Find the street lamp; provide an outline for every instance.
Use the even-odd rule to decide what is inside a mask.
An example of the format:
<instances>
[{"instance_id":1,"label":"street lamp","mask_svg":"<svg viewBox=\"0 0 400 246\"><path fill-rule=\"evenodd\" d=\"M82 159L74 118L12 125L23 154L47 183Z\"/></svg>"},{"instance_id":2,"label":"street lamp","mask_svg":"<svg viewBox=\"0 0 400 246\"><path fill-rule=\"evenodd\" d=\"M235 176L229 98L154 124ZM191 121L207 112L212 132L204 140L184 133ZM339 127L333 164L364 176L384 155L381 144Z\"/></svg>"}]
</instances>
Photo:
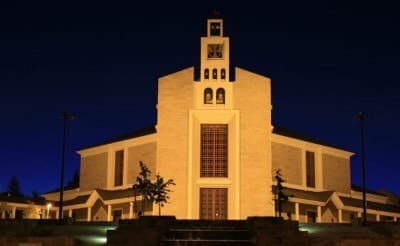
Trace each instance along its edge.
<instances>
[{"instance_id":1,"label":"street lamp","mask_svg":"<svg viewBox=\"0 0 400 246\"><path fill-rule=\"evenodd\" d=\"M362 225L366 227L367 219L366 208L367 204L366 197L366 179L365 160L365 152L364 133L364 122L367 116L364 112L359 112L356 117L360 122L360 126L361 146L361 156L362 176L362 186L363 212Z\"/></svg>"},{"instance_id":2,"label":"street lamp","mask_svg":"<svg viewBox=\"0 0 400 246\"><path fill-rule=\"evenodd\" d=\"M52 206L51 202L50 204L49 202L47 205L47 219L49 219L49 215L50 209Z\"/></svg>"},{"instance_id":3,"label":"street lamp","mask_svg":"<svg viewBox=\"0 0 400 246\"><path fill-rule=\"evenodd\" d=\"M60 222L61 222L63 218L63 213L62 215L63 209L63 202L64 182L64 173L65 159L65 155L66 135L66 131L67 121L69 120L73 120L75 117L66 112L65 111L61 117L61 118L63 121L63 138L62 151L61 170L60 187L60 191L59 210L59 218Z\"/></svg>"}]
</instances>

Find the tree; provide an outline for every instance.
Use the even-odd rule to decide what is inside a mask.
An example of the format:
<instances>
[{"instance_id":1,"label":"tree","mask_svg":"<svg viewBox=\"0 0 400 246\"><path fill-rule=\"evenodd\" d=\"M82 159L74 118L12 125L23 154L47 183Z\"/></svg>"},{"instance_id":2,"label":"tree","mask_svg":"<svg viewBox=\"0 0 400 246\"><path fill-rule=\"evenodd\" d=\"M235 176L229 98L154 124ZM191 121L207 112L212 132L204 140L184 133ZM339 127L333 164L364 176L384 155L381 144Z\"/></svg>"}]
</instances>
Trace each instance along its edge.
<instances>
[{"instance_id":1,"label":"tree","mask_svg":"<svg viewBox=\"0 0 400 246\"><path fill-rule=\"evenodd\" d=\"M35 199L40 199L40 196L37 190L34 190L30 193L32 193L32 198Z\"/></svg>"},{"instance_id":2,"label":"tree","mask_svg":"<svg viewBox=\"0 0 400 246\"><path fill-rule=\"evenodd\" d=\"M282 177L281 171L282 170L278 169L275 174L275 178L277 183L277 186L275 192L277 209L278 213L278 216L281 217L282 207L282 203L286 201L288 201L288 196L283 193L283 188L284 188L282 184L284 181L284 179Z\"/></svg>"},{"instance_id":3,"label":"tree","mask_svg":"<svg viewBox=\"0 0 400 246\"><path fill-rule=\"evenodd\" d=\"M150 178L151 172L147 167L142 161L139 161L140 169L141 170L139 174L136 179L136 183L134 184L132 188L133 188L135 193L137 192L141 194L142 196L142 205L141 212L145 212L146 201L151 200L152 198L152 182L151 184ZM136 193L135 196L136 198Z\"/></svg>"},{"instance_id":4,"label":"tree","mask_svg":"<svg viewBox=\"0 0 400 246\"><path fill-rule=\"evenodd\" d=\"M176 185L172 179L168 179L165 183L164 178L157 174L154 182L151 182L150 175L151 177L151 172L144 163L140 161L139 163L140 167L140 172L136 179L136 183L133 186L135 198L138 193L142 195L142 207L141 212L144 212L146 207L146 202L149 201L156 203L159 207L159 215L161 215L161 208L167 202L169 198L168 193L172 191L167 188L171 185Z\"/></svg>"},{"instance_id":5,"label":"tree","mask_svg":"<svg viewBox=\"0 0 400 246\"><path fill-rule=\"evenodd\" d=\"M67 187L72 188L77 188L79 187L80 177L79 169L77 169L79 168L75 169L72 179L68 182Z\"/></svg>"},{"instance_id":6,"label":"tree","mask_svg":"<svg viewBox=\"0 0 400 246\"><path fill-rule=\"evenodd\" d=\"M165 183L163 178L158 174L157 173L155 182L153 185L152 195L152 199L157 205L158 203L159 211L159 216L161 216L161 208L167 202L169 198L168 193L172 190L168 189L168 186L172 185L176 185L172 179L168 179Z\"/></svg>"},{"instance_id":7,"label":"tree","mask_svg":"<svg viewBox=\"0 0 400 246\"><path fill-rule=\"evenodd\" d=\"M10 180L8 185L8 189L7 191L10 196L23 196L23 195L20 188L20 184L16 176L12 176Z\"/></svg>"}]
</instances>

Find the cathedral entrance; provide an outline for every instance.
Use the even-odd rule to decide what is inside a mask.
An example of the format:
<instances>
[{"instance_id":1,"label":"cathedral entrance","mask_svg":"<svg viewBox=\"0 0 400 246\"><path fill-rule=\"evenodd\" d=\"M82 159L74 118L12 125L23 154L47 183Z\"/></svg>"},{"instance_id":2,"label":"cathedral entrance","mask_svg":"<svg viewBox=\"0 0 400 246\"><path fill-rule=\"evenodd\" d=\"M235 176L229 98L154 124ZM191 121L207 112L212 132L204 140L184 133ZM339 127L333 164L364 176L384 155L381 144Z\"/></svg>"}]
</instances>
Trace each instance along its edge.
<instances>
[{"instance_id":1,"label":"cathedral entrance","mask_svg":"<svg viewBox=\"0 0 400 246\"><path fill-rule=\"evenodd\" d=\"M200 188L200 219L211 220L223 220L227 219L227 188Z\"/></svg>"}]
</instances>

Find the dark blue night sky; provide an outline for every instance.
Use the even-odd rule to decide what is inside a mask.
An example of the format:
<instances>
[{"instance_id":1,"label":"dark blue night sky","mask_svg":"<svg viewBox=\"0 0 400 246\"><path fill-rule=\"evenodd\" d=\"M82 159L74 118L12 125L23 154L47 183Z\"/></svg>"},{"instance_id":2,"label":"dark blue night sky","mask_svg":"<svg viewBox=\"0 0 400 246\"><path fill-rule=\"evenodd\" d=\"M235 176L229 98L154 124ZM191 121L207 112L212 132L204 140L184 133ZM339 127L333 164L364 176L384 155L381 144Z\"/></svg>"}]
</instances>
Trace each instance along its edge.
<instances>
[{"instance_id":1,"label":"dark blue night sky","mask_svg":"<svg viewBox=\"0 0 400 246\"><path fill-rule=\"evenodd\" d=\"M80 165L76 150L156 123L157 78L199 63L200 36L206 35L206 17L216 8L224 19L224 34L231 37L231 64L272 78L273 123L357 153L352 159L352 183L360 185L360 127L354 116L359 111L367 111L368 117L365 123L367 178L368 187L375 190L384 188L400 194L398 149L399 145L400 67L400 19L395 6L383 1L347 1L343 4L339 1L262 1L258 4L247 1L237 5L231 1L165 2L167 1L140 3L88 2L76 4L68 2L62 4L57 1L46 3L33 1L0 5L0 138L0 191L6 191L10 176L17 175L24 193L29 195L33 189L42 193L59 187L62 139L62 121L58 118L65 110L75 115L76 119L68 124L66 171L66 181L70 180L73 172Z\"/></svg>"}]
</instances>

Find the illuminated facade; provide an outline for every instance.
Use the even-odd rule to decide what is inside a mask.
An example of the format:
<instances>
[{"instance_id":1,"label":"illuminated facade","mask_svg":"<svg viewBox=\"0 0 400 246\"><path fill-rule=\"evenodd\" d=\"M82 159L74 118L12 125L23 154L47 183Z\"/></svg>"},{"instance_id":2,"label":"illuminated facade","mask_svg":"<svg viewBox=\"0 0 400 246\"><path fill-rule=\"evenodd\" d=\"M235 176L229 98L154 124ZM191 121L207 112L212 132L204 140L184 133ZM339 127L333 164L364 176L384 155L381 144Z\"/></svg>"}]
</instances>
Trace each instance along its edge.
<instances>
[{"instance_id":1,"label":"illuminated facade","mask_svg":"<svg viewBox=\"0 0 400 246\"><path fill-rule=\"evenodd\" d=\"M274 174L279 168L284 178L285 194L289 195L289 200L283 204L283 216L303 222L348 222L362 214L361 192L351 188L350 171L350 158L353 153L297 135L273 126L271 122L271 83L269 78L238 68L234 69L235 76L231 76L229 38L223 35L223 19L207 20L207 35L201 38L200 57L200 78L195 80L193 67L159 78L158 85L157 124L155 128L146 129L81 150L80 185L78 189L64 191L64 215L90 221L134 218L139 210L137 202L141 197L135 196L131 188L139 173L139 161L143 161L153 173L175 181L176 185L170 195L170 201L162 210L163 215L172 215L182 219L244 219L250 216L275 216L274 192ZM368 215L370 220L397 220L400 216L400 208L388 199L387 195L368 193L369 204ZM45 194L47 199L58 200L58 192ZM158 213L149 207L146 214Z\"/></svg>"}]
</instances>

